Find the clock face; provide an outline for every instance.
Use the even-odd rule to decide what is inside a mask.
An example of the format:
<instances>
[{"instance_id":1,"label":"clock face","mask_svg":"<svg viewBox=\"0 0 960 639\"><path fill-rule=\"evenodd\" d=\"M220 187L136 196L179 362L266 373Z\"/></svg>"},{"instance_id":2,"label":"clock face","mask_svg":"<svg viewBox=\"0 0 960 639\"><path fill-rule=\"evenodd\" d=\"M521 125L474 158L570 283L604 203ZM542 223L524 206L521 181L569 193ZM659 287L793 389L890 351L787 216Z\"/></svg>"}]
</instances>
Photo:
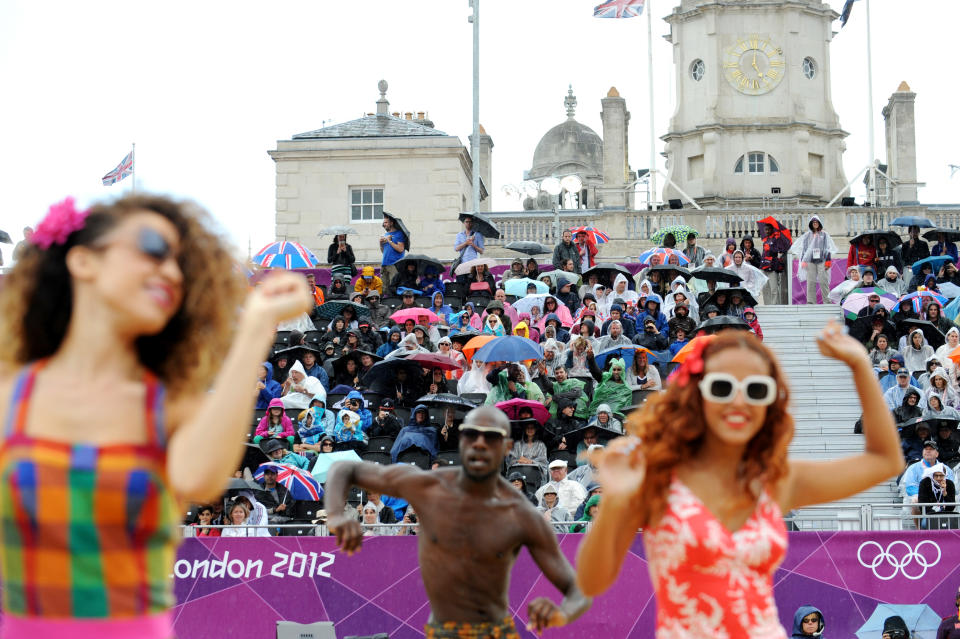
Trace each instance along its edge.
<instances>
[{"instance_id":1,"label":"clock face","mask_svg":"<svg viewBox=\"0 0 960 639\"><path fill-rule=\"evenodd\" d=\"M751 35L744 38L737 38L736 43L725 52L724 65L724 75L731 86L742 93L749 95L762 95L774 89L782 80L786 70L782 49L769 41L757 35Z\"/></svg>"}]
</instances>

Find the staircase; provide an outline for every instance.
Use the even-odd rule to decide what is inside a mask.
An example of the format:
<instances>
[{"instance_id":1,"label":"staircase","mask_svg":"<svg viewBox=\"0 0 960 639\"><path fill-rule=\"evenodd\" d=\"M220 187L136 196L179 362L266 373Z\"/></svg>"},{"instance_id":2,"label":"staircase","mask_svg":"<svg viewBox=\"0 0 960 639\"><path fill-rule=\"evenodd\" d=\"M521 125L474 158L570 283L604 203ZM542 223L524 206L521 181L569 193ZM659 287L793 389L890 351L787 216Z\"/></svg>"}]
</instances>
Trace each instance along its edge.
<instances>
[{"instance_id":1,"label":"staircase","mask_svg":"<svg viewBox=\"0 0 960 639\"><path fill-rule=\"evenodd\" d=\"M791 412L795 421L795 435L789 451L792 458L819 460L830 460L861 452L864 446L863 435L853 433L854 424L862 412L849 369L841 363L823 357L818 350L816 337L830 319L840 319L840 308L835 305L761 305L755 309L764 335L764 343L775 352L790 384ZM900 503L895 482L892 478L859 494L829 505L804 509L803 518L821 516L825 524L830 520L836 521L837 516L852 518L855 509L841 507L870 503Z\"/></svg>"}]
</instances>

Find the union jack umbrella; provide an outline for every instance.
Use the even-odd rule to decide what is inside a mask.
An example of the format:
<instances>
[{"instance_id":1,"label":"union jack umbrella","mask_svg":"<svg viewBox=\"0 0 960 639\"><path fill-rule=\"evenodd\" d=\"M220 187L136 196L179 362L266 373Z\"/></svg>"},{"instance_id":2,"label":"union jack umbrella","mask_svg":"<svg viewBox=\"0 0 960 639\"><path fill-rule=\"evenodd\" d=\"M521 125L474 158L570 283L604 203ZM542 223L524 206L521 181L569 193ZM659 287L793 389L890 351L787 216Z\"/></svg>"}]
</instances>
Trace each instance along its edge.
<instances>
[{"instance_id":1,"label":"union jack umbrella","mask_svg":"<svg viewBox=\"0 0 960 639\"><path fill-rule=\"evenodd\" d=\"M307 471L288 464L273 462L268 462L260 465L253 477L255 481L262 482L264 478L264 470L274 470L277 474L277 483L284 486L288 490L290 497L296 500L311 501L320 501L323 497L324 491L319 482Z\"/></svg>"},{"instance_id":2,"label":"union jack umbrella","mask_svg":"<svg viewBox=\"0 0 960 639\"><path fill-rule=\"evenodd\" d=\"M125 156L119 165L102 177L102 183L105 187L111 185L131 175L134 169L134 152L133 150Z\"/></svg>"},{"instance_id":3,"label":"union jack umbrella","mask_svg":"<svg viewBox=\"0 0 960 639\"><path fill-rule=\"evenodd\" d=\"M610 0L599 5L594 8L594 17L601 18L628 18L640 16L643 12L645 0Z\"/></svg>"},{"instance_id":4,"label":"union jack umbrella","mask_svg":"<svg viewBox=\"0 0 960 639\"><path fill-rule=\"evenodd\" d=\"M569 229L575 237L579 232L586 232L588 240L595 244L602 244L610 241L609 236L600 230L589 226L580 226Z\"/></svg>"},{"instance_id":5,"label":"union jack umbrella","mask_svg":"<svg viewBox=\"0 0 960 639\"><path fill-rule=\"evenodd\" d=\"M668 264L671 256L676 257L679 266L683 266L689 264L689 259L680 251L673 249L659 247L647 251L640 255L638 259L641 264L648 265L653 263L662 264ZM659 261L653 258L659 255Z\"/></svg>"},{"instance_id":6,"label":"union jack umbrella","mask_svg":"<svg viewBox=\"0 0 960 639\"><path fill-rule=\"evenodd\" d=\"M321 262L310 250L295 242L279 241L270 244L261 249L252 259L252 263L265 267L272 267L289 269L306 268L313 268Z\"/></svg>"}]
</instances>

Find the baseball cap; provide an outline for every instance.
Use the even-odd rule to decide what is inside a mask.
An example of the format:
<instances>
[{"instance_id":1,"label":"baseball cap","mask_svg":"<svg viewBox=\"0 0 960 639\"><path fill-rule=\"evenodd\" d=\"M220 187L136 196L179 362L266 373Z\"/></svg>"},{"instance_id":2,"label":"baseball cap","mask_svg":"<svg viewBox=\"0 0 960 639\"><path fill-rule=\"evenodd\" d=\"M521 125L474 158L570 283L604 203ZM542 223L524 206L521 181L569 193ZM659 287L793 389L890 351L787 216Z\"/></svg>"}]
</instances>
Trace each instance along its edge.
<instances>
[{"instance_id":1,"label":"baseball cap","mask_svg":"<svg viewBox=\"0 0 960 639\"><path fill-rule=\"evenodd\" d=\"M896 373L897 377L909 377L910 375L908 371L904 368L900 368Z\"/></svg>"},{"instance_id":2,"label":"baseball cap","mask_svg":"<svg viewBox=\"0 0 960 639\"><path fill-rule=\"evenodd\" d=\"M936 441L931 439L932 440L926 440L923 444L923 448L931 447L936 450L939 450L939 447Z\"/></svg>"},{"instance_id":3,"label":"baseball cap","mask_svg":"<svg viewBox=\"0 0 960 639\"><path fill-rule=\"evenodd\" d=\"M550 462L549 467L550 469L567 467L567 462L557 459Z\"/></svg>"},{"instance_id":4,"label":"baseball cap","mask_svg":"<svg viewBox=\"0 0 960 639\"><path fill-rule=\"evenodd\" d=\"M389 398L384 398L380 403L380 408L386 410L394 410L394 401Z\"/></svg>"},{"instance_id":5,"label":"baseball cap","mask_svg":"<svg viewBox=\"0 0 960 639\"><path fill-rule=\"evenodd\" d=\"M558 494L557 490L553 485L548 483L543 490L543 494L551 493L554 494Z\"/></svg>"}]
</instances>

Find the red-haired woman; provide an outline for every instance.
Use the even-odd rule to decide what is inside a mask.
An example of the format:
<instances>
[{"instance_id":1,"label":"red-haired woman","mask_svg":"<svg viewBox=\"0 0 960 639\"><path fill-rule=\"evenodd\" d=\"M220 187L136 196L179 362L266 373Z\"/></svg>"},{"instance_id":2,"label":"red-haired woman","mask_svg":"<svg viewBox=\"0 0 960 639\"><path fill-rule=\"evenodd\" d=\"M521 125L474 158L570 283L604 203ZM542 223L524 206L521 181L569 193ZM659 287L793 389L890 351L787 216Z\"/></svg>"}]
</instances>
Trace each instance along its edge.
<instances>
[{"instance_id":1,"label":"red-haired woman","mask_svg":"<svg viewBox=\"0 0 960 639\"><path fill-rule=\"evenodd\" d=\"M579 552L577 565L580 588L589 596L599 595L613 583L640 527L657 599L657 639L681 639L725 636L758 639L786 639L775 607L771 576L786 552L787 536L781 513L809 504L829 502L855 494L903 470L898 437L864 348L832 322L818 338L820 352L849 365L863 408L865 452L835 462L787 460L787 450L793 434L793 421L787 410L789 389L772 353L750 333L726 331L695 348L664 391L631 417L628 427L633 436L614 440L599 460L599 480L604 489L603 506Z\"/></svg>"},{"instance_id":2,"label":"red-haired woman","mask_svg":"<svg viewBox=\"0 0 960 639\"><path fill-rule=\"evenodd\" d=\"M269 348L277 322L306 313L312 302L302 277L287 273L266 278L249 296L224 242L211 230L209 220L192 206L160 197L136 195L81 211L69 199L51 209L34 233L0 292L0 414L6 415L0 458L0 580L3 584L3 637L13 639L55 636L171 638L172 571L177 541L177 503L206 503L217 498L239 461L254 399L249 382Z\"/></svg>"}]
</instances>

